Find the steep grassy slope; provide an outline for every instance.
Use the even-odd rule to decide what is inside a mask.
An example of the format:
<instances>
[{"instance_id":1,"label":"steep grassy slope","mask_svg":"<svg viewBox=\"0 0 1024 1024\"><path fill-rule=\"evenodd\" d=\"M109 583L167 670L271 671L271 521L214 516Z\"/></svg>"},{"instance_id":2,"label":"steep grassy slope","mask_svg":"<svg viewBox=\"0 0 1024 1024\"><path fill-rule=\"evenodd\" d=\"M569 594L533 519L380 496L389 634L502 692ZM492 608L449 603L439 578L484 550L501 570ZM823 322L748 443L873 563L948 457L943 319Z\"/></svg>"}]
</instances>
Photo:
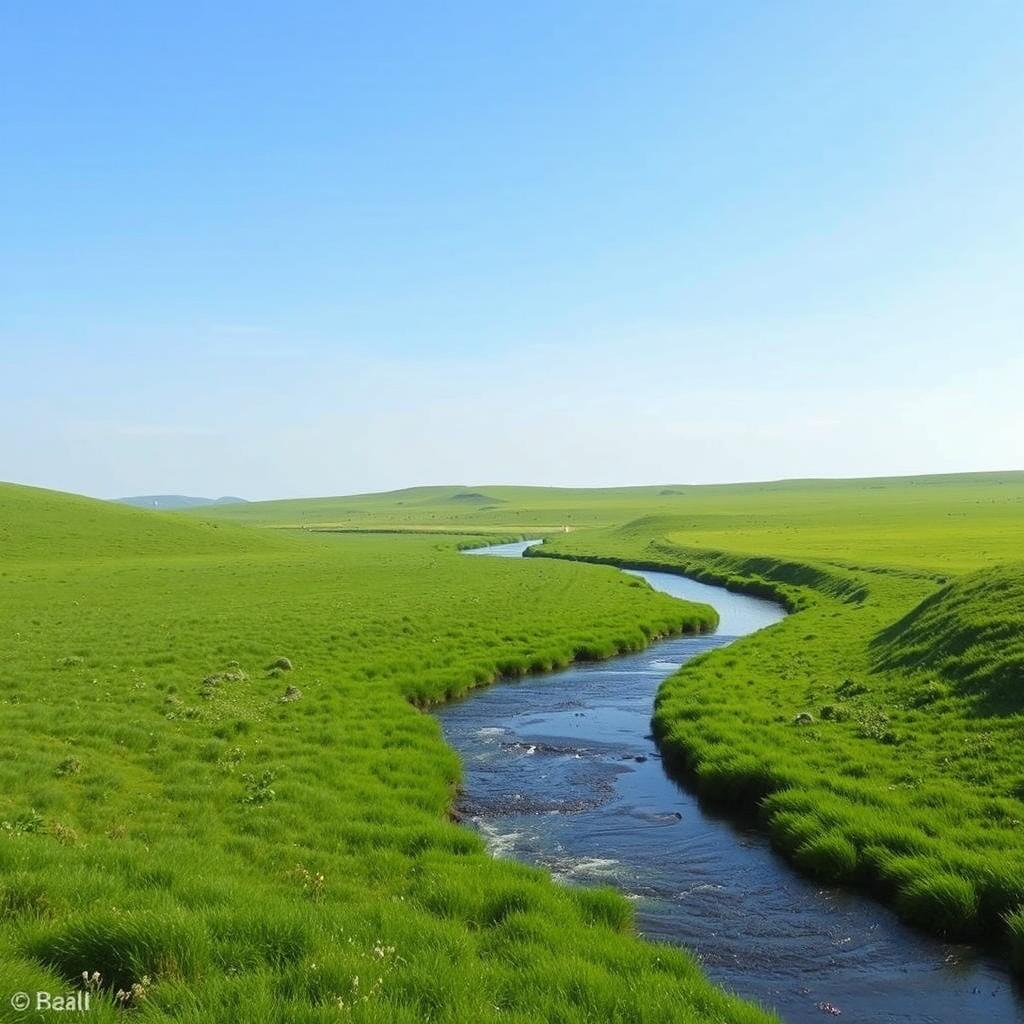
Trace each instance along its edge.
<instances>
[{"instance_id":1,"label":"steep grassy slope","mask_svg":"<svg viewBox=\"0 0 1024 1024\"><path fill-rule=\"evenodd\" d=\"M538 554L660 566L760 593L776 593L796 614L772 628L691 663L663 685L656 706L654 729L678 766L709 797L758 808L779 847L802 868L823 878L867 884L895 903L909 919L945 934L998 940L1022 963L1024 960L1024 769L1024 563L1014 562L949 579L949 569L982 567L1007 552L1006 535L1018 536L1024 517L1013 495L1000 504L988 493L968 511L954 501L923 516L919 533L897 505L891 521L876 507L873 530L852 529L849 505L808 507L798 530L786 530L774 514L734 514L711 529L693 528L677 517L653 516L613 529L554 537ZM840 557L831 557L825 539L831 534Z\"/></svg>"},{"instance_id":2,"label":"steep grassy slope","mask_svg":"<svg viewBox=\"0 0 1024 1024\"><path fill-rule=\"evenodd\" d=\"M1024 711L1024 564L1016 563L1003 567L977 572L958 579L936 592L874 639L873 650L877 667L917 675L928 675L948 684L960 696L972 701L979 714L1012 715ZM1024 796L1024 777L1021 788Z\"/></svg>"},{"instance_id":3,"label":"steep grassy slope","mask_svg":"<svg viewBox=\"0 0 1024 1024\"><path fill-rule=\"evenodd\" d=\"M689 956L631 938L629 906L614 893L558 887L544 873L487 857L478 838L445 818L460 769L433 719L413 706L464 691L501 671L518 672L641 646L650 635L709 624L708 610L674 601L613 572L563 563L518 563L458 556L452 539L259 533L7 486L0 494L4 546L0 609L0 991L62 991L99 972L97 1007L80 1019L145 1021L358 1022L752 1022L768 1018L709 985ZM37 1020L2 1000L0 1020Z\"/></svg>"}]
</instances>

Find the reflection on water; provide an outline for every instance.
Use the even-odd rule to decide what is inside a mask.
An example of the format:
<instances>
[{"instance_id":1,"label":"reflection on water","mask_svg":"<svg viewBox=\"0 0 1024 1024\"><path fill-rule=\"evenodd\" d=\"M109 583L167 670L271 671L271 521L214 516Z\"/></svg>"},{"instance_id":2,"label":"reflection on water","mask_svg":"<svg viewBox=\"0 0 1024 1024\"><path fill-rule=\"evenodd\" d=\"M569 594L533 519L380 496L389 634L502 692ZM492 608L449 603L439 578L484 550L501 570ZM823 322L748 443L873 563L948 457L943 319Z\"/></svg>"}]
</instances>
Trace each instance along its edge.
<instances>
[{"instance_id":1,"label":"reflection on water","mask_svg":"<svg viewBox=\"0 0 1024 1024\"><path fill-rule=\"evenodd\" d=\"M463 756L464 789L458 808L485 837L493 854L544 866L568 884L613 884L634 901L638 926L645 935L683 945L698 954L712 979L771 1008L793 1024L830 1019L827 1003L842 1011L842 1021L876 1024L961 1024L1024 1021L1024 1002L1004 966L967 947L947 943L907 928L883 906L849 891L817 885L791 871L756 830L710 813L665 774L648 728L653 698L660 681L694 656L779 620L783 613L776 605L668 574L637 573L667 593L713 604L722 616L717 634L664 640L641 653L492 687L437 711L448 740ZM483 550L518 557L527 543Z\"/></svg>"}]
</instances>

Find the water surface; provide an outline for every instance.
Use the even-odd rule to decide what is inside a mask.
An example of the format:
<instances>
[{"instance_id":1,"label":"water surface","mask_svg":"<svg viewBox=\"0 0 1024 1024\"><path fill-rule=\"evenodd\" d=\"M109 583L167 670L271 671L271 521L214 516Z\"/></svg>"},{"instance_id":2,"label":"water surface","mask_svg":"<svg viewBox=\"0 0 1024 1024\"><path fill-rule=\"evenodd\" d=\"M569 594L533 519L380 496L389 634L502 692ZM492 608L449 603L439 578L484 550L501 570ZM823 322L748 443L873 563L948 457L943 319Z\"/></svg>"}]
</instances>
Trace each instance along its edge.
<instances>
[{"instance_id":1,"label":"water surface","mask_svg":"<svg viewBox=\"0 0 1024 1024\"><path fill-rule=\"evenodd\" d=\"M699 956L712 980L776 1010L790 1024L836 1019L867 1024L1007 1024L1024 1020L1024 1000L1004 965L969 947L945 942L906 927L885 907L852 891L815 884L792 871L755 829L709 811L666 775L649 729L653 699L660 682L693 656L775 623L785 615L778 605L666 573L637 572L661 592L713 604L722 618L716 634L661 640L643 652L487 688L437 710L447 739L464 758L464 789L457 808L485 836L492 853L545 867L570 884L612 884L634 901L639 931L648 936L685 946ZM531 541L467 553L519 557Z\"/></svg>"}]
</instances>

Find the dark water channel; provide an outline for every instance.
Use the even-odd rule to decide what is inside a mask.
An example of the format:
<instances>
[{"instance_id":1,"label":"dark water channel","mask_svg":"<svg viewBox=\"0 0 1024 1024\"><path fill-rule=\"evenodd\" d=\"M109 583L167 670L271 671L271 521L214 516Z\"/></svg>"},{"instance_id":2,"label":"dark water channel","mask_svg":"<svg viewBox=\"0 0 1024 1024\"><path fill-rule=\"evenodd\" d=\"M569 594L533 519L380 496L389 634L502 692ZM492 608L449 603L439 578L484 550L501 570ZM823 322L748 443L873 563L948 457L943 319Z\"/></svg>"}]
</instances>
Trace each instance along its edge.
<instances>
[{"instance_id":1,"label":"dark water channel","mask_svg":"<svg viewBox=\"0 0 1024 1024\"><path fill-rule=\"evenodd\" d=\"M843 889L818 885L794 873L756 830L701 807L695 796L667 777L649 730L653 698L661 681L692 657L776 622L785 614L775 604L668 574L637 572L661 592L713 604L722 618L716 634L663 640L640 653L488 688L437 710L447 739L464 758L464 790L458 808L485 837L493 854L545 867L568 884L613 884L634 902L639 930L646 936L682 945L696 954L713 980L778 1012L790 1024L836 1019L867 1024L999 1024L1024 1021L1024 998L1005 966L976 950L917 933L876 902ZM477 553L519 557L528 543L481 548Z\"/></svg>"}]
</instances>

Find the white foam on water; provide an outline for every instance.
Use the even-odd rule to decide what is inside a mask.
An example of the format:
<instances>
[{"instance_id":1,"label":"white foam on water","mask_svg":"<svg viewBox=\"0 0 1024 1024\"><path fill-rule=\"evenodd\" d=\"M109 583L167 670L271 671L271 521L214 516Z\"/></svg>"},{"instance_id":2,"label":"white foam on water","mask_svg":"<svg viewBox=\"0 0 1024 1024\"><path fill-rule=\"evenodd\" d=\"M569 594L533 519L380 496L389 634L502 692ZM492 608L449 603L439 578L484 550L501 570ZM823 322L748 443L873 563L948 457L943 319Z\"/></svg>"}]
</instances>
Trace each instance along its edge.
<instances>
[{"instance_id":1,"label":"white foam on water","mask_svg":"<svg viewBox=\"0 0 1024 1024\"><path fill-rule=\"evenodd\" d=\"M483 836L487 850L494 857L500 859L508 859L513 855L517 842L523 835L521 831L502 832L493 824L478 818L473 820Z\"/></svg>"},{"instance_id":2,"label":"white foam on water","mask_svg":"<svg viewBox=\"0 0 1024 1024\"><path fill-rule=\"evenodd\" d=\"M590 878L605 878L614 876L617 869L620 865L620 861L610 858L591 857L562 863L552 868L552 872L556 877L566 881Z\"/></svg>"},{"instance_id":3,"label":"white foam on water","mask_svg":"<svg viewBox=\"0 0 1024 1024\"><path fill-rule=\"evenodd\" d=\"M710 892L721 891L725 888L723 885L711 883L699 883L687 889L677 893L676 898L681 899L694 894Z\"/></svg>"}]
</instances>

